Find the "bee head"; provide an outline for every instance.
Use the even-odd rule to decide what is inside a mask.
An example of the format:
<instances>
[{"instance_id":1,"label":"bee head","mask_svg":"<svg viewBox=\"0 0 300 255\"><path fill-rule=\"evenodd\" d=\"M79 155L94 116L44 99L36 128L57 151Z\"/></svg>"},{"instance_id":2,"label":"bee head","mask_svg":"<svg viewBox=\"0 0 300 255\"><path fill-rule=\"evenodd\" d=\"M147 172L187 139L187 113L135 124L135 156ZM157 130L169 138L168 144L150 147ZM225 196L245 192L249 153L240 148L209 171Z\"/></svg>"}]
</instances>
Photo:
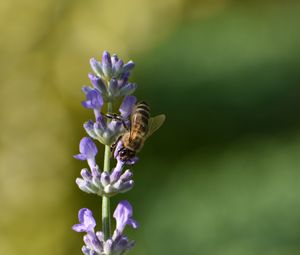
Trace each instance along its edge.
<instances>
[{"instance_id":1,"label":"bee head","mask_svg":"<svg viewBox=\"0 0 300 255\"><path fill-rule=\"evenodd\" d=\"M124 148L120 150L119 153L119 154L121 161L125 162L131 160L134 156L135 158L136 153L133 151L129 149L125 148Z\"/></svg>"}]
</instances>

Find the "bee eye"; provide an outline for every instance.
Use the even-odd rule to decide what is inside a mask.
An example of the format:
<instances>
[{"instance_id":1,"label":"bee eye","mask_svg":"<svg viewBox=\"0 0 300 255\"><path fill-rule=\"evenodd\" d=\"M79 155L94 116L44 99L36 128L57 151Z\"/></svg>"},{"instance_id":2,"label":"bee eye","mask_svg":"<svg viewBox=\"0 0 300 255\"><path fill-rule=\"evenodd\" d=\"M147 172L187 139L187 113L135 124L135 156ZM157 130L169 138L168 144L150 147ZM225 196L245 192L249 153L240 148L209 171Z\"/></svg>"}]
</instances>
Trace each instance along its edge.
<instances>
[{"instance_id":1,"label":"bee eye","mask_svg":"<svg viewBox=\"0 0 300 255\"><path fill-rule=\"evenodd\" d=\"M121 158L122 157L126 155L126 151L124 150L123 149L120 153Z\"/></svg>"}]
</instances>

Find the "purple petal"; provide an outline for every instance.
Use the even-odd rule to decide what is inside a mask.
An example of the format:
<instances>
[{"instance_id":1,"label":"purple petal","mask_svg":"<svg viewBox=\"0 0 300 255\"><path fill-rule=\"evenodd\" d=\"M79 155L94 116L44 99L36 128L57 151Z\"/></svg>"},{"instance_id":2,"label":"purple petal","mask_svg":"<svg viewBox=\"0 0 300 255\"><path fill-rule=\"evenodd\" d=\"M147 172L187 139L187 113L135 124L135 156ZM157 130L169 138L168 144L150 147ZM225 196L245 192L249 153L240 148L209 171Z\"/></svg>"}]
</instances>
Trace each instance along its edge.
<instances>
[{"instance_id":1,"label":"purple petal","mask_svg":"<svg viewBox=\"0 0 300 255\"><path fill-rule=\"evenodd\" d=\"M120 121L116 120L112 120L108 125L108 129L114 132L117 132L122 125L123 125Z\"/></svg>"},{"instance_id":2,"label":"purple petal","mask_svg":"<svg viewBox=\"0 0 300 255\"><path fill-rule=\"evenodd\" d=\"M132 207L128 201L124 200L120 202L114 212L113 216L116 220L116 230L122 233L127 223L131 225L133 224L132 221L131 217L132 215Z\"/></svg>"},{"instance_id":3,"label":"purple petal","mask_svg":"<svg viewBox=\"0 0 300 255\"><path fill-rule=\"evenodd\" d=\"M102 76L103 75L103 71L102 68L101 63L98 62L95 58L91 58L90 61L91 68L92 68L95 73L99 76Z\"/></svg>"},{"instance_id":4,"label":"purple petal","mask_svg":"<svg viewBox=\"0 0 300 255\"><path fill-rule=\"evenodd\" d=\"M101 178L101 182L103 186L108 186L106 185L110 184L110 176L108 172L104 171L103 173L102 171Z\"/></svg>"},{"instance_id":5,"label":"purple petal","mask_svg":"<svg viewBox=\"0 0 300 255\"><path fill-rule=\"evenodd\" d=\"M79 178L75 178L77 179L75 181L79 188L83 191L87 193L92 193L92 194L98 191L96 189L95 191L95 186L89 181Z\"/></svg>"},{"instance_id":6,"label":"purple petal","mask_svg":"<svg viewBox=\"0 0 300 255\"><path fill-rule=\"evenodd\" d=\"M91 74L88 75L88 76L90 80L94 87L98 89L103 95L106 95L107 94L107 90L105 85L103 81L100 77L96 77L95 75Z\"/></svg>"},{"instance_id":7,"label":"purple petal","mask_svg":"<svg viewBox=\"0 0 300 255\"><path fill-rule=\"evenodd\" d=\"M114 70L116 74L117 75L118 75L122 72L123 62L121 59L117 61L114 66Z\"/></svg>"},{"instance_id":8,"label":"purple petal","mask_svg":"<svg viewBox=\"0 0 300 255\"><path fill-rule=\"evenodd\" d=\"M130 61L123 66L123 72L127 72L131 70L135 67L135 63L134 62L130 60Z\"/></svg>"},{"instance_id":9,"label":"purple petal","mask_svg":"<svg viewBox=\"0 0 300 255\"><path fill-rule=\"evenodd\" d=\"M114 237L115 237L114 242L114 251L118 254L126 254L126 253L129 249L128 245L129 241L127 237L120 235L119 236L117 232Z\"/></svg>"},{"instance_id":10,"label":"purple petal","mask_svg":"<svg viewBox=\"0 0 300 255\"><path fill-rule=\"evenodd\" d=\"M77 232L85 232L86 231L85 227L81 224L76 224L72 226L72 229Z\"/></svg>"},{"instance_id":11,"label":"purple petal","mask_svg":"<svg viewBox=\"0 0 300 255\"><path fill-rule=\"evenodd\" d=\"M94 122L92 120L88 120L88 121L84 123L84 128L87 129L93 129Z\"/></svg>"},{"instance_id":12,"label":"purple petal","mask_svg":"<svg viewBox=\"0 0 300 255\"><path fill-rule=\"evenodd\" d=\"M127 118L128 118L131 113L133 108L136 103L137 100L135 96L126 96L123 101L119 109L119 113L120 112L122 117L126 119Z\"/></svg>"},{"instance_id":13,"label":"purple petal","mask_svg":"<svg viewBox=\"0 0 300 255\"><path fill-rule=\"evenodd\" d=\"M102 115L98 115L100 116L97 118L96 124L95 122L94 127L100 129L103 133L106 129L107 127L107 125Z\"/></svg>"},{"instance_id":14,"label":"purple petal","mask_svg":"<svg viewBox=\"0 0 300 255\"><path fill-rule=\"evenodd\" d=\"M126 96L124 95L129 95L133 93L136 89L137 88L137 84L132 83L128 83L122 87L120 91L120 94Z\"/></svg>"},{"instance_id":15,"label":"purple petal","mask_svg":"<svg viewBox=\"0 0 300 255\"><path fill-rule=\"evenodd\" d=\"M93 108L90 101L82 101L81 103L83 107L87 108L88 109L92 109Z\"/></svg>"},{"instance_id":16,"label":"purple petal","mask_svg":"<svg viewBox=\"0 0 300 255\"><path fill-rule=\"evenodd\" d=\"M134 181L132 180L128 180L130 181L127 181L118 185L119 182L117 182L115 186L118 190L119 188L120 193L124 193L130 190L130 188L131 190L134 184Z\"/></svg>"},{"instance_id":17,"label":"purple petal","mask_svg":"<svg viewBox=\"0 0 300 255\"><path fill-rule=\"evenodd\" d=\"M76 224L71 228L77 232L94 232L94 229L96 225L95 219L93 218L92 211L86 208L81 208L78 214L78 217L80 224Z\"/></svg>"},{"instance_id":18,"label":"purple petal","mask_svg":"<svg viewBox=\"0 0 300 255\"><path fill-rule=\"evenodd\" d=\"M123 144L121 140L117 143L117 145L114 152L114 159L115 157L118 161L119 159L119 157L118 157L120 149L123 147Z\"/></svg>"},{"instance_id":19,"label":"purple petal","mask_svg":"<svg viewBox=\"0 0 300 255\"><path fill-rule=\"evenodd\" d=\"M86 131L88 135L95 139L97 139L97 137L94 131L94 122L90 120L86 122L85 122L83 126Z\"/></svg>"},{"instance_id":20,"label":"purple petal","mask_svg":"<svg viewBox=\"0 0 300 255\"><path fill-rule=\"evenodd\" d=\"M102 250L102 244L99 240L94 232L89 232L88 234L83 237L85 238L83 238L86 245L88 247L94 251L99 252Z\"/></svg>"},{"instance_id":21,"label":"purple petal","mask_svg":"<svg viewBox=\"0 0 300 255\"><path fill-rule=\"evenodd\" d=\"M110 83L109 84L109 90L111 94L115 94L118 90L118 84L116 79L111 79Z\"/></svg>"},{"instance_id":22,"label":"purple petal","mask_svg":"<svg viewBox=\"0 0 300 255\"><path fill-rule=\"evenodd\" d=\"M86 169L82 169L81 171L81 175L85 181L92 181L92 174L87 170L89 169L84 168Z\"/></svg>"},{"instance_id":23,"label":"purple petal","mask_svg":"<svg viewBox=\"0 0 300 255\"><path fill-rule=\"evenodd\" d=\"M83 86L82 89L83 93L86 95L92 90L94 89L89 86Z\"/></svg>"},{"instance_id":24,"label":"purple petal","mask_svg":"<svg viewBox=\"0 0 300 255\"><path fill-rule=\"evenodd\" d=\"M127 181L131 179L133 175L131 171L128 169L120 176L120 180L123 182Z\"/></svg>"},{"instance_id":25,"label":"purple petal","mask_svg":"<svg viewBox=\"0 0 300 255\"><path fill-rule=\"evenodd\" d=\"M85 154L76 154L78 155L73 155L74 158L79 160L83 161L87 160L87 158Z\"/></svg>"},{"instance_id":26,"label":"purple petal","mask_svg":"<svg viewBox=\"0 0 300 255\"><path fill-rule=\"evenodd\" d=\"M102 58L102 68L103 72L106 76L110 76L112 71L112 66L110 54L106 51L104 51Z\"/></svg>"},{"instance_id":27,"label":"purple petal","mask_svg":"<svg viewBox=\"0 0 300 255\"><path fill-rule=\"evenodd\" d=\"M83 254L86 255L90 255L90 249L88 247L84 246L83 245L82 250Z\"/></svg>"},{"instance_id":28,"label":"purple petal","mask_svg":"<svg viewBox=\"0 0 300 255\"><path fill-rule=\"evenodd\" d=\"M103 248L104 252L104 254L111 254L113 242L111 239L108 239L104 244Z\"/></svg>"},{"instance_id":29,"label":"purple petal","mask_svg":"<svg viewBox=\"0 0 300 255\"><path fill-rule=\"evenodd\" d=\"M129 78L130 74L130 72L125 72L127 73L122 73L122 74L119 80L118 81L118 87L121 88L126 84Z\"/></svg>"},{"instance_id":30,"label":"purple petal","mask_svg":"<svg viewBox=\"0 0 300 255\"><path fill-rule=\"evenodd\" d=\"M96 235L100 242L103 242L104 240L104 236L103 232L99 231L98 232L97 230Z\"/></svg>"},{"instance_id":31,"label":"purple petal","mask_svg":"<svg viewBox=\"0 0 300 255\"><path fill-rule=\"evenodd\" d=\"M90 159L95 158L98 152L98 150L95 144L92 139L88 137L83 137L80 142L79 151L86 156L87 159Z\"/></svg>"},{"instance_id":32,"label":"purple petal","mask_svg":"<svg viewBox=\"0 0 300 255\"><path fill-rule=\"evenodd\" d=\"M138 228L139 226L138 222L132 219L129 219L127 223L129 225L134 229Z\"/></svg>"},{"instance_id":33,"label":"purple petal","mask_svg":"<svg viewBox=\"0 0 300 255\"><path fill-rule=\"evenodd\" d=\"M97 178L99 175L100 177L101 172L98 166L97 166L95 167L94 167L91 169L92 177Z\"/></svg>"},{"instance_id":34,"label":"purple petal","mask_svg":"<svg viewBox=\"0 0 300 255\"><path fill-rule=\"evenodd\" d=\"M114 66L119 60L118 56L115 54L113 54L111 58L112 65Z\"/></svg>"},{"instance_id":35,"label":"purple petal","mask_svg":"<svg viewBox=\"0 0 300 255\"><path fill-rule=\"evenodd\" d=\"M99 91L95 89L93 89L89 91L88 92L86 95L86 101L83 101L82 103L85 108L97 109L101 109L103 105L103 99Z\"/></svg>"},{"instance_id":36,"label":"purple petal","mask_svg":"<svg viewBox=\"0 0 300 255\"><path fill-rule=\"evenodd\" d=\"M92 211L87 208L81 208L78 214L78 218L80 223L85 225L86 226L90 229L92 228L93 229L96 225L95 219L93 217Z\"/></svg>"},{"instance_id":37,"label":"purple petal","mask_svg":"<svg viewBox=\"0 0 300 255\"><path fill-rule=\"evenodd\" d=\"M116 166L111 174L110 179L111 177L111 182L116 182L120 177L122 173L123 165L124 167L124 162L120 161L117 161L117 165ZM122 175L123 176L125 173Z\"/></svg>"}]
</instances>

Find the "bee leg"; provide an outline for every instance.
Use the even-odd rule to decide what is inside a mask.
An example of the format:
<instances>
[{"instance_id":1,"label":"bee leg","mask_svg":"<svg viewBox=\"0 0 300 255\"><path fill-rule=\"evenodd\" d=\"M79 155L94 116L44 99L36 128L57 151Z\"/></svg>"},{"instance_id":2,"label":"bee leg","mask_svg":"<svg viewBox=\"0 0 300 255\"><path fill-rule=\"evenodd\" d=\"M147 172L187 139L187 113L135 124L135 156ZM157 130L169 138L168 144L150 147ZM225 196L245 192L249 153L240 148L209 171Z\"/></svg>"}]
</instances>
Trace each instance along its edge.
<instances>
[{"instance_id":1,"label":"bee leg","mask_svg":"<svg viewBox=\"0 0 300 255\"><path fill-rule=\"evenodd\" d=\"M126 124L124 118L123 118L119 115L115 113L108 113L106 114L102 113L103 116L110 119L122 122L122 124L126 130L129 130L129 128Z\"/></svg>"},{"instance_id":2,"label":"bee leg","mask_svg":"<svg viewBox=\"0 0 300 255\"><path fill-rule=\"evenodd\" d=\"M131 128L126 125L128 124L126 124L124 119L123 118L122 123L123 125L126 130L129 131L130 129Z\"/></svg>"},{"instance_id":3,"label":"bee leg","mask_svg":"<svg viewBox=\"0 0 300 255\"><path fill-rule=\"evenodd\" d=\"M119 141L121 140L122 136L119 136L117 140L111 145L110 149L112 153L113 154Z\"/></svg>"},{"instance_id":4,"label":"bee leg","mask_svg":"<svg viewBox=\"0 0 300 255\"><path fill-rule=\"evenodd\" d=\"M121 121L121 117L115 113L108 113L104 114L106 113L101 113L102 115L103 116L109 119Z\"/></svg>"}]
</instances>

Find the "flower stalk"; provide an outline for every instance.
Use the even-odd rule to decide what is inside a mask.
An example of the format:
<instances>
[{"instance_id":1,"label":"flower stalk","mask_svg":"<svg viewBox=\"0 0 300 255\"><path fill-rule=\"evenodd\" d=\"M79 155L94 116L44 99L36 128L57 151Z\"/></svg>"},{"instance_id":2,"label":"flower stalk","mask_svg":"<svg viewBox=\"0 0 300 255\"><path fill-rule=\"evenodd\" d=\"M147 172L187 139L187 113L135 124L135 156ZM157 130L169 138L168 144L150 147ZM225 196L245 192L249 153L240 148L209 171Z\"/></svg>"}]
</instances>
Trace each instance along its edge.
<instances>
[{"instance_id":1,"label":"flower stalk","mask_svg":"<svg viewBox=\"0 0 300 255\"><path fill-rule=\"evenodd\" d=\"M110 237L111 233L111 225L110 206L110 199L108 196L104 195L102 197L102 230L104 234L104 240L106 240ZM111 150L109 145L105 145L104 158L104 162L103 171L109 173L110 169L110 162L111 154ZM112 112L112 104L110 101L107 105L107 113L108 113Z\"/></svg>"}]
</instances>

